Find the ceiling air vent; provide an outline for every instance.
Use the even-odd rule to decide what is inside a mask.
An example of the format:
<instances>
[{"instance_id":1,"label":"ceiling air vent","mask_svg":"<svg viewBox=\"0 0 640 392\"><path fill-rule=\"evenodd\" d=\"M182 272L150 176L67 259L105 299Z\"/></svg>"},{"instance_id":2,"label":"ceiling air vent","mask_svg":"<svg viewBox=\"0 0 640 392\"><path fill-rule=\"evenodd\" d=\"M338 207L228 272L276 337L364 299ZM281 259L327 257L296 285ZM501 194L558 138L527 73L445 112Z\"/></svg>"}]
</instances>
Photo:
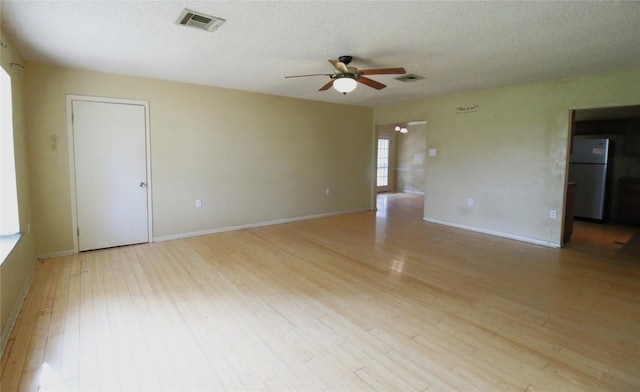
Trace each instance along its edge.
<instances>
[{"instance_id":1,"label":"ceiling air vent","mask_svg":"<svg viewBox=\"0 0 640 392\"><path fill-rule=\"evenodd\" d=\"M425 78L414 74L406 74L395 78L394 79L396 80L407 83L408 82L413 82L424 79Z\"/></svg>"},{"instance_id":2,"label":"ceiling air vent","mask_svg":"<svg viewBox=\"0 0 640 392\"><path fill-rule=\"evenodd\" d=\"M186 9L184 9L180 16L177 20L176 23L181 25L195 27L207 31L213 31L222 25L226 20L219 18L201 13Z\"/></svg>"}]
</instances>

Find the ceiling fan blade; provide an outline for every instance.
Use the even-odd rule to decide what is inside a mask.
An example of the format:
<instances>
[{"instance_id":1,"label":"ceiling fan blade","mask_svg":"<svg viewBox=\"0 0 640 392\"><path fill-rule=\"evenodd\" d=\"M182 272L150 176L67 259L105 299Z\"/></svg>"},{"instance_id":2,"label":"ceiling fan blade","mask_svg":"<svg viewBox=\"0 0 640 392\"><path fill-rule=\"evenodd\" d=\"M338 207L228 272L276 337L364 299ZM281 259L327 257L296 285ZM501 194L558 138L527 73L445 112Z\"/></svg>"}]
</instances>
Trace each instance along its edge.
<instances>
[{"instance_id":1,"label":"ceiling fan blade","mask_svg":"<svg viewBox=\"0 0 640 392\"><path fill-rule=\"evenodd\" d=\"M377 69L361 70L359 73L362 75L371 75L392 74L406 74L406 70L401 67L397 67L399 68L391 68Z\"/></svg>"},{"instance_id":2,"label":"ceiling fan blade","mask_svg":"<svg viewBox=\"0 0 640 392\"><path fill-rule=\"evenodd\" d=\"M334 67L334 68L343 73L348 73L349 71L348 67L342 62L334 60L328 60Z\"/></svg>"},{"instance_id":3,"label":"ceiling fan blade","mask_svg":"<svg viewBox=\"0 0 640 392\"><path fill-rule=\"evenodd\" d=\"M334 80L335 79L331 79L328 83L322 86L318 91L323 91L327 90L332 87Z\"/></svg>"},{"instance_id":4,"label":"ceiling fan blade","mask_svg":"<svg viewBox=\"0 0 640 392\"><path fill-rule=\"evenodd\" d=\"M330 76L334 74L329 74L323 73L325 74L315 74L299 75L289 76L285 76L285 78L295 78L302 77L319 76Z\"/></svg>"},{"instance_id":5,"label":"ceiling fan blade","mask_svg":"<svg viewBox=\"0 0 640 392\"><path fill-rule=\"evenodd\" d=\"M361 83L378 90L380 90L386 87L387 86L383 84L368 78L362 76L356 79L356 80Z\"/></svg>"}]
</instances>

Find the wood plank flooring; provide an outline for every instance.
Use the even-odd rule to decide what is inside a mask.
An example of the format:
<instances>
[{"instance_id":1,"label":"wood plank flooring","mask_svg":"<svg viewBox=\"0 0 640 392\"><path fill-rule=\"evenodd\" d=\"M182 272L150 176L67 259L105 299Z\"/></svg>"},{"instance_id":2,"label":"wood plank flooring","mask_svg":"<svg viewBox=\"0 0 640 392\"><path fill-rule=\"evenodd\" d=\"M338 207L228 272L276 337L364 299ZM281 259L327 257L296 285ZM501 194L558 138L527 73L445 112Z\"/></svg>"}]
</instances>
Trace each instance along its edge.
<instances>
[{"instance_id":1,"label":"wood plank flooring","mask_svg":"<svg viewBox=\"0 0 640 392\"><path fill-rule=\"evenodd\" d=\"M422 199L414 195L382 195L379 211L352 214L166 242L95 251L39 262L32 286L2 360L1 391L75 390L80 391L188 390L387 391L640 391L640 255L619 256L614 252L591 252L578 245L557 250L422 222Z\"/></svg>"}]
</instances>

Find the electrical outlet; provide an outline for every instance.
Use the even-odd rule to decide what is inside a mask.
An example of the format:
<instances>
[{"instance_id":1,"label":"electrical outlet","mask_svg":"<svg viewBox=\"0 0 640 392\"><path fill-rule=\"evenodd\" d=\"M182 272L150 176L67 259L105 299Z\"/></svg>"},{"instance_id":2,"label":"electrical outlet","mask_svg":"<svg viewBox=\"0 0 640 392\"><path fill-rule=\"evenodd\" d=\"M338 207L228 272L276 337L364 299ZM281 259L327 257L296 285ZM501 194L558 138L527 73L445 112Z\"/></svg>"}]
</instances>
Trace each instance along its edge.
<instances>
[{"instance_id":1,"label":"electrical outlet","mask_svg":"<svg viewBox=\"0 0 640 392\"><path fill-rule=\"evenodd\" d=\"M195 201L195 204L196 208L201 208L202 206L202 201L199 199Z\"/></svg>"},{"instance_id":2,"label":"electrical outlet","mask_svg":"<svg viewBox=\"0 0 640 392\"><path fill-rule=\"evenodd\" d=\"M325 195L328 195L326 196L330 195L330 190L331 189L327 188L325 190Z\"/></svg>"},{"instance_id":3,"label":"electrical outlet","mask_svg":"<svg viewBox=\"0 0 640 392\"><path fill-rule=\"evenodd\" d=\"M467 205L471 207L471 205L472 207L474 203L474 199L473 198L469 198L467 202Z\"/></svg>"},{"instance_id":4,"label":"electrical outlet","mask_svg":"<svg viewBox=\"0 0 640 392\"><path fill-rule=\"evenodd\" d=\"M555 210L550 210L550 214L549 215L551 219L556 219L557 217L557 211Z\"/></svg>"}]
</instances>

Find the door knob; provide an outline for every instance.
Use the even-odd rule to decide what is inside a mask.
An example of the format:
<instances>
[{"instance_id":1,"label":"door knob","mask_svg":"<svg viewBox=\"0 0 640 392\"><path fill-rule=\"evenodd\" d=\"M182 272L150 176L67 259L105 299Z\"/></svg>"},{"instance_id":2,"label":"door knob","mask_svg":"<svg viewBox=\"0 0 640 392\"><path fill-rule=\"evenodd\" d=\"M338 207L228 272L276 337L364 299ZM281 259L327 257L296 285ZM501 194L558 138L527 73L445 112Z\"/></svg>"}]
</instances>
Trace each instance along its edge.
<instances>
[{"instance_id":1,"label":"door knob","mask_svg":"<svg viewBox=\"0 0 640 392\"><path fill-rule=\"evenodd\" d=\"M144 182L140 182L139 187L145 187L148 185Z\"/></svg>"}]
</instances>

